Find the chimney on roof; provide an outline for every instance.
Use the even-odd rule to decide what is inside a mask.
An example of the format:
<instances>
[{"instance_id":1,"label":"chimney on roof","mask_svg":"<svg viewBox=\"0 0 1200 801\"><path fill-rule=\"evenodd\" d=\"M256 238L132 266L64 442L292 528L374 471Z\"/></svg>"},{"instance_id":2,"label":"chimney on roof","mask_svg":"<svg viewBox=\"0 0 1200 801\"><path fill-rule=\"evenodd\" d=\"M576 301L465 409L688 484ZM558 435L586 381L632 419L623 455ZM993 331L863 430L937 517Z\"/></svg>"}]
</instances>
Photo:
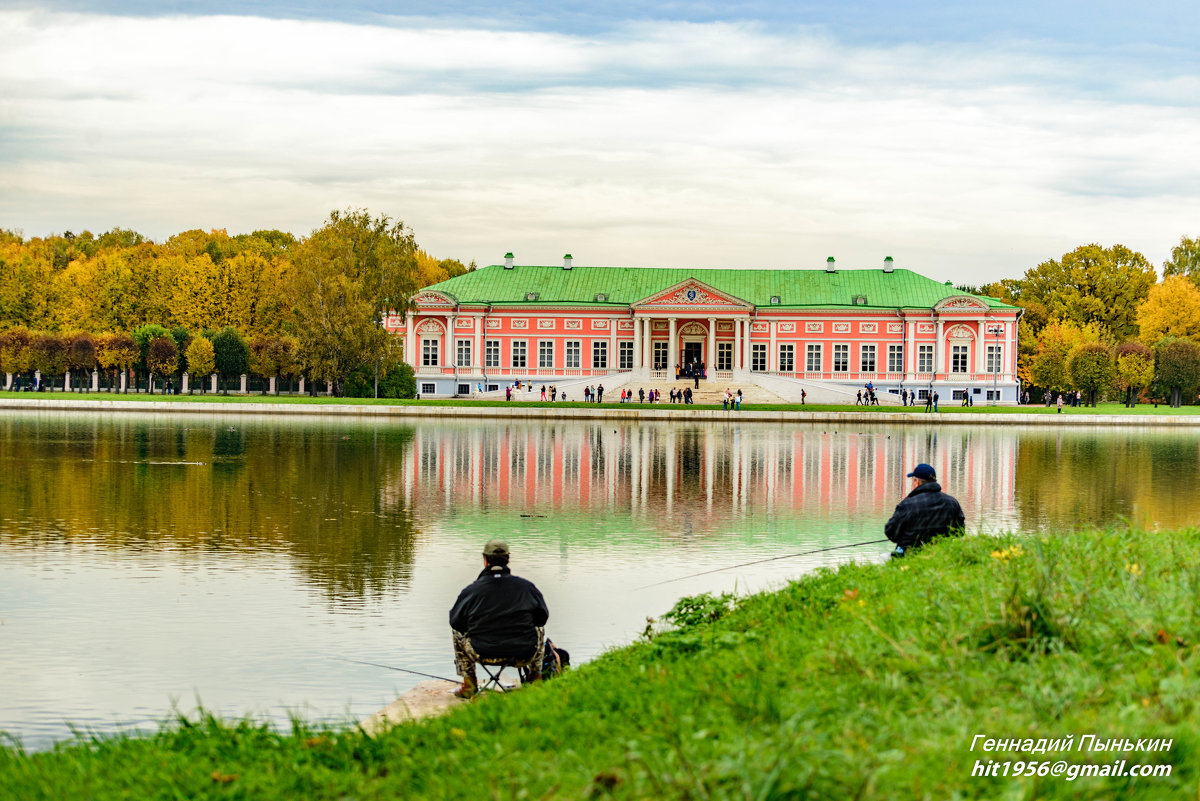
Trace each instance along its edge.
<instances>
[{"instance_id":1,"label":"chimney on roof","mask_svg":"<svg viewBox=\"0 0 1200 801\"><path fill-rule=\"evenodd\" d=\"M828 273L836 273L835 258L831 256L827 258L826 266L825 271Z\"/></svg>"},{"instance_id":2,"label":"chimney on roof","mask_svg":"<svg viewBox=\"0 0 1200 801\"><path fill-rule=\"evenodd\" d=\"M505 253L505 266L504 268L509 270L513 269L514 263L514 257L512 252Z\"/></svg>"},{"instance_id":3,"label":"chimney on roof","mask_svg":"<svg viewBox=\"0 0 1200 801\"><path fill-rule=\"evenodd\" d=\"M884 259L883 273L892 273L894 270L894 262L892 257L889 256Z\"/></svg>"},{"instance_id":4,"label":"chimney on roof","mask_svg":"<svg viewBox=\"0 0 1200 801\"><path fill-rule=\"evenodd\" d=\"M572 270L572 255L568 253L564 255L563 270Z\"/></svg>"}]
</instances>

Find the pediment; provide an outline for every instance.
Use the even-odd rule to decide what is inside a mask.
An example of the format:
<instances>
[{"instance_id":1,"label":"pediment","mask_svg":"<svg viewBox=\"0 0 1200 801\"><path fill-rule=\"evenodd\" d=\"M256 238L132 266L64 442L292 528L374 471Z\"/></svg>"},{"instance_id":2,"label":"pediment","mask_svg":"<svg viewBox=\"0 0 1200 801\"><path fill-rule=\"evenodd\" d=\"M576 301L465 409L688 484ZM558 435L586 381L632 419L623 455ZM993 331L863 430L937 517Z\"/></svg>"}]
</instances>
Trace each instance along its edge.
<instances>
[{"instance_id":1,"label":"pediment","mask_svg":"<svg viewBox=\"0 0 1200 801\"><path fill-rule=\"evenodd\" d=\"M431 306L452 306L456 305L457 301L453 296L447 293L429 290L423 290L412 298L412 302L422 307Z\"/></svg>"},{"instance_id":2,"label":"pediment","mask_svg":"<svg viewBox=\"0 0 1200 801\"><path fill-rule=\"evenodd\" d=\"M963 295L959 295L943 299L936 304L934 308L939 311L948 310L985 311L989 308L986 303L970 296Z\"/></svg>"},{"instance_id":3,"label":"pediment","mask_svg":"<svg viewBox=\"0 0 1200 801\"><path fill-rule=\"evenodd\" d=\"M752 309L752 305L744 300L720 291L696 279L687 279L671 287L632 304L635 309L649 308L654 309L664 308L693 310L701 308L708 309Z\"/></svg>"}]
</instances>

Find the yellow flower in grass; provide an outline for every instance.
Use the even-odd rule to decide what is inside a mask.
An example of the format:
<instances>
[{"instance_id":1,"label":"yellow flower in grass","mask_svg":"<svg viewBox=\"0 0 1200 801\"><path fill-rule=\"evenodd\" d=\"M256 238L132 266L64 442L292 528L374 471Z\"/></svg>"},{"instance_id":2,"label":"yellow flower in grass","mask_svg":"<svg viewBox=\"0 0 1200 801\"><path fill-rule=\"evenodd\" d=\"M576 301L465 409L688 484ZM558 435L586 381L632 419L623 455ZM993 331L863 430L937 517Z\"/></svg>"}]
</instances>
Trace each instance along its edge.
<instances>
[{"instance_id":1,"label":"yellow flower in grass","mask_svg":"<svg viewBox=\"0 0 1200 801\"><path fill-rule=\"evenodd\" d=\"M992 558L1007 562L1011 559L1017 558L1021 556L1023 552L1020 545L1014 545L1007 548L995 550L990 554Z\"/></svg>"},{"instance_id":2,"label":"yellow flower in grass","mask_svg":"<svg viewBox=\"0 0 1200 801\"><path fill-rule=\"evenodd\" d=\"M1134 576L1139 576L1143 573L1138 563L1130 563L1126 565L1126 570Z\"/></svg>"}]
</instances>

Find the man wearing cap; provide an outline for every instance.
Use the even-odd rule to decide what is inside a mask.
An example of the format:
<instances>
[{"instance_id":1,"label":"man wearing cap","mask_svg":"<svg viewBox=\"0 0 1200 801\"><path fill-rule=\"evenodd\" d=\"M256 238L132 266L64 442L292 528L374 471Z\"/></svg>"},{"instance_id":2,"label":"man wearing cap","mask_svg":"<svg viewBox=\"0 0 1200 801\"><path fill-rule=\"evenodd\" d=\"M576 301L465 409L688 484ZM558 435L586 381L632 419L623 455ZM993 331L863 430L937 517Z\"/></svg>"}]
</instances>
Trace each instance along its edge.
<instances>
[{"instance_id":1,"label":"man wearing cap","mask_svg":"<svg viewBox=\"0 0 1200 801\"><path fill-rule=\"evenodd\" d=\"M911 491L896 507L893 514L884 527L886 536L897 545L892 557L902 557L907 549L922 545L936 537L952 533L961 534L965 526L965 517L957 500L943 491L937 481L936 472L932 466L923 463L918 465L906 476L913 479Z\"/></svg>"},{"instance_id":2,"label":"man wearing cap","mask_svg":"<svg viewBox=\"0 0 1200 801\"><path fill-rule=\"evenodd\" d=\"M464 698L473 697L478 688L474 665L482 658L504 658L517 667L525 667L535 681L539 679L544 651L544 629L549 613L543 596L531 581L512 575L508 565L510 553L506 541L489 540L483 548L484 568L475 581L462 590L450 612L449 621L452 629L456 670L464 681L454 694Z\"/></svg>"}]
</instances>

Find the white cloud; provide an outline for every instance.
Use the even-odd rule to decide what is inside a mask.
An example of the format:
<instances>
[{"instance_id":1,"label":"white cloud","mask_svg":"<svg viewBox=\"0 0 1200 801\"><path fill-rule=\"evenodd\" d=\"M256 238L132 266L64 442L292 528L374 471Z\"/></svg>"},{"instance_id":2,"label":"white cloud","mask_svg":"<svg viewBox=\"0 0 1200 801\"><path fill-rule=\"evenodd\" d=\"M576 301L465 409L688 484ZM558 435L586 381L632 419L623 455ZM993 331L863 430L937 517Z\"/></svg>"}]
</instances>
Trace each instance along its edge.
<instances>
[{"instance_id":1,"label":"white cloud","mask_svg":"<svg viewBox=\"0 0 1200 801\"><path fill-rule=\"evenodd\" d=\"M755 25L638 24L611 38L213 17L144 19L0 12L0 224L34 235L65 229L132 227L159 238L190 227L311 229L334 207L363 206L403 218L434 254L493 263L508 249L522 261L554 263L569 249L581 263L680 266L818 266L831 254L845 266L874 266L885 256L935 277L974 282L1012 275L1086 241L1122 242L1159 261L1200 216L1200 167L1190 155L1200 135L1200 113L1185 100L1198 78L1106 65L1100 55L1055 56L1023 44L996 48L850 48L812 31L769 31Z\"/></svg>"}]
</instances>

